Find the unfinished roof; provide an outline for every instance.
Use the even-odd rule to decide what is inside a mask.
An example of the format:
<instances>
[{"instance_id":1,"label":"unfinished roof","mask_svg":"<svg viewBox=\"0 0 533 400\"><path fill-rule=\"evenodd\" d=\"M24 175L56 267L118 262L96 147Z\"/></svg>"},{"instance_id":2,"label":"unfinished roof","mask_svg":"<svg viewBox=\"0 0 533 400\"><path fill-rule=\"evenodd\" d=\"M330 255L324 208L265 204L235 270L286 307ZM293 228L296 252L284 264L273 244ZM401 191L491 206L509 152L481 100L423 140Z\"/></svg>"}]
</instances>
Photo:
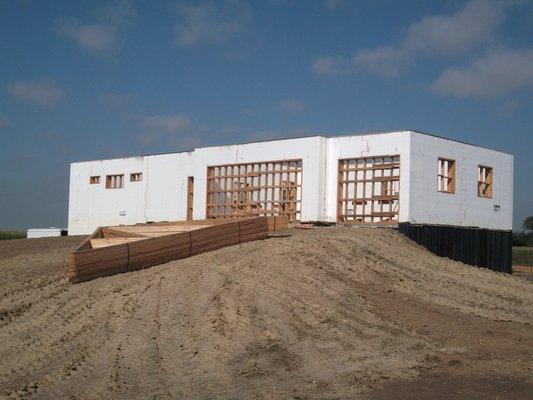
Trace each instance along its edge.
<instances>
[{"instance_id":1,"label":"unfinished roof","mask_svg":"<svg viewBox=\"0 0 533 400\"><path fill-rule=\"evenodd\" d=\"M452 139L442 136L426 132L410 129L404 129L406 130L383 131L364 132L344 134L334 135L318 135L298 136L249 141L240 142L228 144L214 145L197 147L193 149L178 151L155 153L151 153L139 155L134 155L93 160L77 161L72 163L83 162L98 161L119 159L123 158L144 157L188 153L192 153L196 150L201 149L218 147L235 146L259 143L263 143L289 140L315 138L337 138L355 136L363 136L389 134L412 132L436 138L490 150L508 154L512 154L507 152L489 147L483 146L460 140Z\"/></svg>"}]
</instances>

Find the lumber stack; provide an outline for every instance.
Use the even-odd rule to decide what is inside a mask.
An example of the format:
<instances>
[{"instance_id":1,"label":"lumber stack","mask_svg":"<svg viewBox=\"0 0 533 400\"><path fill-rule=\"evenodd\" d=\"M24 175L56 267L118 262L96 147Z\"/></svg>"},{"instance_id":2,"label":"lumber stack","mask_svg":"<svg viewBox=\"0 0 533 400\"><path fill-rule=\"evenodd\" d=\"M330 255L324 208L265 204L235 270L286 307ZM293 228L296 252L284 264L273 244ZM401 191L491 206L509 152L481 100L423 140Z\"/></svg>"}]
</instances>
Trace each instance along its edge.
<instances>
[{"instance_id":1,"label":"lumber stack","mask_svg":"<svg viewBox=\"0 0 533 400\"><path fill-rule=\"evenodd\" d=\"M288 229L289 220L287 215L281 215L279 216L268 216L267 219L268 225L268 229L270 232L273 231L278 231Z\"/></svg>"},{"instance_id":2,"label":"lumber stack","mask_svg":"<svg viewBox=\"0 0 533 400\"><path fill-rule=\"evenodd\" d=\"M77 283L124 272L137 270L244 242L268 238L268 231L286 229L288 224L287 217L256 217L217 221L204 220L200 221L184 221L99 228L71 254L68 277L70 282Z\"/></svg>"}]
</instances>

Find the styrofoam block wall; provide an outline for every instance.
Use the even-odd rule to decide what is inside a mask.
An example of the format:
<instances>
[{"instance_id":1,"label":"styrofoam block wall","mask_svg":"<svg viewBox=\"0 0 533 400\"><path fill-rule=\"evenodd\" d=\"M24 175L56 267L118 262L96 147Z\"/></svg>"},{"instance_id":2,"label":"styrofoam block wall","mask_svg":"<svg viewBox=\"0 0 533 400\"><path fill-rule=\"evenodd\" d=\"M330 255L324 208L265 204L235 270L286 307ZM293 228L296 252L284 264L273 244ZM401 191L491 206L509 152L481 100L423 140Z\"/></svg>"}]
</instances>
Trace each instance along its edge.
<instances>
[{"instance_id":1,"label":"styrofoam block wall","mask_svg":"<svg viewBox=\"0 0 533 400\"><path fill-rule=\"evenodd\" d=\"M213 165L293 159L303 159L301 221L336 221L338 159L400 154L400 200L399 221L404 222L472 226L495 229L512 229L512 190L513 158L508 154L409 131L389 133L326 138L322 136L225 146L199 148L192 152L188 152L76 163L71 164L69 211L69 234L87 234L100 226L136 223L150 221L181 220L186 219L187 178L194 175L194 219L204 219L206 210L207 167ZM437 192L437 157L456 159L457 181L455 196ZM494 198L486 199L477 197L477 164L494 167ZM124 189L105 189L105 175L124 173ZM143 172L142 182L129 182L131 172ZM100 185L88 185L91 175L101 175ZM494 212L494 203L500 206L499 211Z\"/></svg>"},{"instance_id":2,"label":"styrofoam block wall","mask_svg":"<svg viewBox=\"0 0 533 400\"><path fill-rule=\"evenodd\" d=\"M186 219L187 187L187 178L195 174L193 153L189 152L187 153L168 154L153 156L149 156L147 164L147 190L146 194L147 202L146 218L141 222L148 221L181 220Z\"/></svg>"},{"instance_id":3,"label":"styrofoam block wall","mask_svg":"<svg viewBox=\"0 0 533 400\"><path fill-rule=\"evenodd\" d=\"M58 228L31 228L27 230L27 236L25 236L29 239L34 238L55 237L59 237L62 236L62 229Z\"/></svg>"},{"instance_id":4,"label":"styrofoam block wall","mask_svg":"<svg viewBox=\"0 0 533 400\"><path fill-rule=\"evenodd\" d=\"M69 200L69 213L68 222L71 235L90 233L100 226L138 223L139 222L184 219L186 215L185 205L186 201L186 178L194 172L191 153L175 153L171 154L84 162L71 164ZM106 175L124 174L124 189L105 189L105 183ZM130 182L129 174L134 172L142 172L144 178L139 182ZM100 175L101 183L97 185L89 185L89 176Z\"/></svg>"},{"instance_id":5,"label":"styrofoam block wall","mask_svg":"<svg viewBox=\"0 0 533 400\"><path fill-rule=\"evenodd\" d=\"M135 223L143 216L145 206L144 197L146 182L145 178L140 182L129 182L129 172L145 172L145 157L128 158L78 163L71 164L69 200L69 226L73 231L68 233L72 235L89 233L101 225L109 225ZM124 189L105 189L105 183L106 175L119 174L124 174ZM89 184L89 176L100 176L100 184ZM121 211L126 211L126 215L120 216Z\"/></svg>"},{"instance_id":6,"label":"styrofoam block wall","mask_svg":"<svg viewBox=\"0 0 533 400\"><path fill-rule=\"evenodd\" d=\"M195 219L205 218L206 208L205 204L207 187L206 182L207 166L235 163L257 162L277 160L302 159L302 191L301 220L314 221L323 219L321 209L322 202L321 197L322 189L320 185L323 167L321 145L325 138L316 136L314 137L226 146L209 147L196 149L194 153L195 161L195 182L194 215Z\"/></svg>"},{"instance_id":7,"label":"styrofoam block wall","mask_svg":"<svg viewBox=\"0 0 533 400\"><path fill-rule=\"evenodd\" d=\"M491 229L512 230L513 206L513 156L505 153L414 132L411 138L411 198L417 200L410 202L409 219L411 223L439 224L480 227ZM456 176L456 183L455 194L444 193L437 191L438 157L455 160ZM478 165L485 165L493 168L493 198L485 198L477 196L477 177ZM496 211L494 205L500 206Z\"/></svg>"},{"instance_id":8,"label":"styrofoam block wall","mask_svg":"<svg viewBox=\"0 0 533 400\"><path fill-rule=\"evenodd\" d=\"M410 179L410 137L411 133L408 131L401 132L328 138L327 199L326 221L336 222L337 212L337 195L338 159L366 157L385 155L400 155L400 198L399 221L408 221L409 217Z\"/></svg>"}]
</instances>

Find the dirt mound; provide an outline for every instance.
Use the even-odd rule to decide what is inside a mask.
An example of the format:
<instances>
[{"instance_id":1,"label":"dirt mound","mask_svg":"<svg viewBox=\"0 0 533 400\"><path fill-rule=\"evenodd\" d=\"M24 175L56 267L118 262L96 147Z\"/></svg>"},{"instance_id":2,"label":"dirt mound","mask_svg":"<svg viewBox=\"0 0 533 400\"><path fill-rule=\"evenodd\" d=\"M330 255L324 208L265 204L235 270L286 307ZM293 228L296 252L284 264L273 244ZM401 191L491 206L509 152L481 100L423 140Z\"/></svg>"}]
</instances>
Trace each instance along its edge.
<instances>
[{"instance_id":1,"label":"dirt mound","mask_svg":"<svg viewBox=\"0 0 533 400\"><path fill-rule=\"evenodd\" d=\"M396 232L386 229L323 228L303 231L291 231L291 236L238 245L141 271L109 277L78 285L67 284L66 275L68 252L81 239L59 238L50 241L50 246L30 240L0 243L1 296L0 303L0 394L10 398L89 398L278 399L386 398L390 387L401 398L416 398L418 384L432 398L452 393L442 393L443 381L481 382L484 378L514 383L502 386L507 399L518 398L533 387L530 376L533 359L533 303L532 282L472 267L434 256ZM476 384L486 398L498 392L500 386ZM457 399L465 394L456 387Z\"/></svg>"}]
</instances>

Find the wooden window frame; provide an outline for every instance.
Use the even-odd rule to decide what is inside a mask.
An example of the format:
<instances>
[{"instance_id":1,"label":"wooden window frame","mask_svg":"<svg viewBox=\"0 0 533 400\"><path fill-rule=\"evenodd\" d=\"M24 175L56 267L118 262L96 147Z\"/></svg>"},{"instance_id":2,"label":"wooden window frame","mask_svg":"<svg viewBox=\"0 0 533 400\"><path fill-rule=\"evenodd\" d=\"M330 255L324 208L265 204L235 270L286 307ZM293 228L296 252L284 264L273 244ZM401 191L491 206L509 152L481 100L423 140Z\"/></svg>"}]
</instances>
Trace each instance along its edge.
<instances>
[{"instance_id":1,"label":"wooden window frame","mask_svg":"<svg viewBox=\"0 0 533 400\"><path fill-rule=\"evenodd\" d=\"M399 217L400 195L400 180L401 158L399 154L368 156L353 158L342 158L338 160L337 199L337 222L346 224L373 223L384 224L397 223Z\"/></svg>"},{"instance_id":2,"label":"wooden window frame","mask_svg":"<svg viewBox=\"0 0 533 400\"><path fill-rule=\"evenodd\" d=\"M101 178L100 180L100 175L96 176L91 176L90 175L89 184L93 185L96 184L100 184Z\"/></svg>"},{"instance_id":3,"label":"wooden window frame","mask_svg":"<svg viewBox=\"0 0 533 400\"><path fill-rule=\"evenodd\" d=\"M143 179L142 172L137 172L133 173L130 173L130 182L141 182ZM140 179L135 179L138 177Z\"/></svg>"},{"instance_id":4,"label":"wooden window frame","mask_svg":"<svg viewBox=\"0 0 533 400\"><path fill-rule=\"evenodd\" d=\"M437 188L439 193L455 194L456 188L456 162L455 160L443 157L438 157L437 172Z\"/></svg>"},{"instance_id":5,"label":"wooden window frame","mask_svg":"<svg viewBox=\"0 0 533 400\"><path fill-rule=\"evenodd\" d=\"M299 221L301 216L303 165L303 159L287 159L216 165L208 165L207 173L206 219L230 218L254 216L287 215L290 222Z\"/></svg>"},{"instance_id":6,"label":"wooden window frame","mask_svg":"<svg viewBox=\"0 0 533 400\"><path fill-rule=\"evenodd\" d=\"M493 167L488 166L484 165L478 165L477 176L477 187L478 197L485 198L493 198L493 192L494 172Z\"/></svg>"},{"instance_id":7,"label":"wooden window frame","mask_svg":"<svg viewBox=\"0 0 533 400\"><path fill-rule=\"evenodd\" d=\"M106 175L106 189L120 189L124 188L124 174L112 174L110 175ZM116 178L120 176L120 186L116 186Z\"/></svg>"}]
</instances>

